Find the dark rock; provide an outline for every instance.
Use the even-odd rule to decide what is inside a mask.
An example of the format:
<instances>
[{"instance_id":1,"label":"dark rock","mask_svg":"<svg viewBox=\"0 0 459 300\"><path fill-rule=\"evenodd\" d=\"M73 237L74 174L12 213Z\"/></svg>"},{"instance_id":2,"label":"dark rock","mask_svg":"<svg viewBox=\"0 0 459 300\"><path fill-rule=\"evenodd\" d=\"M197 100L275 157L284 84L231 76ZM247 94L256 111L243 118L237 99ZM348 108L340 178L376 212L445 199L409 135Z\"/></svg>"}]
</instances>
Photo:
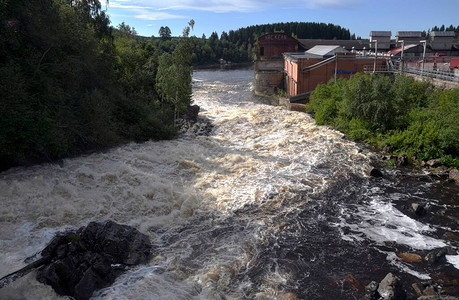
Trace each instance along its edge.
<instances>
[{"instance_id":1,"label":"dark rock","mask_svg":"<svg viewBox=\"0 0 459 300\"><path fill-rule=\"evenodd\" d=\"M404 299L406 298L406 294L404 290L402 288L399 278L395 276L391 273L388 273L385 278L381 281L377 290L380 296L380 299L385 300L399 300Z\"/></svg>"},{"instance_id":2,"label":"dark rock","mask_svg":"<svg viewBox=\"0 0 459 300\"><path fill-rule=\"evenodd\" d=\"M427 211L426 208L425 204L413 203L411 205L412 210L414 211L416 215L420 216L425 215Z\"/></svg>"},{"instance_id":3,"label":"dark rock","mask_svg":"<svg viewBox=\"0 0 459 300\"><path fill-rule=\"evenodd\" d=\"M431 172L430 171L429 176L435 179L445 180L449 178L449 172L446 167L438 167L435 172Z\"/></svg>"},{"instance_id":4,"label":"dark rock","mask_svg":"<svg viewBox=\"0 0 459 300\"><path fill-rule=\"evenodd\" d=\"M417 283L413 283L412 286L412 287L415 292L417 296L421 296L423 295L421 286Z\"/></svg>"},{"instance_id":5,"label":"dark rock","mask_svg":"<svg viewBox=\"0 0 459 300\"><path fill-rule=\"evenodd\" d=\"M152 255L152 246L147 236L139 232L134 228L124 225L117 224L111 221L101 223L91 222L87 227L83 227L76 231L58 235L50 243L42 252L42 256L51 257L50 262L39 269L37 273L37 280L41 282L52 286L56 293L73 297L78 300L83 299L89 299L95 290L108 286L122 273L126 266L130 266L147 262Z\"/></svg>"},{"instance_id":6,"label":"dark rock","mask_svg":"<svg viewBox=\"0 0 459 300\"><path fill-rule=\"evenodd\" d=\"M379 295L377 292L379 284L375 281L371 281L365 288L365 299L368 300L374 300L379 299Z\"/></svg>"},{"instance_id":7,"label":"dark rock","mask_svg":"<svg viewBox=\"0 0 459 300\"><path fill-rule=\"evenodd\" d=\"M188 107L187 110L181 117L182 118L189 121L193 122L193 123L197 121L198 113L199 115L200 107L197 105L192 105Z\"/></svg>"},{"instance_id":8,"label":"dark rock","mask_svg":"<svg viewBox=\"0 0 459 300\"><path fill-rule=\"evenodd\" d=\"M376 168L372 168L371 170L370 168L369 175L369 176L374 177L382 177L383 175L383 174L380 170Z\"/></svg>"},{"instance_id":9,"label":"dark rock","mask_svg":"<svg viewBox=\"0 0 459 300\"><path fill-rule=\"evenodd\" d=\"M459 183L459 170L455 169L453 169L449 171L449 179L453 180L457 183Z\"/></svg>"},{"instance_id":10,"label":"dark rock","mask_svg":"<svg viewBox=\"0 0 459 300\"><path fill-rule=\"evenodd\" d=\"M431 286L427 286L423 291L423 295L436 295L438 294L434 287L435 286L429 285Z\"/></svg>"},{"instance_id":11,"label":"dark rock","mask_svg":"<svg viewBox=\"0 0 459 300\"><path fill-rule=\"evenodd\" d=\"M448 249L446 248L438 248L440 249L435 249L429 252L424 258L424 260L430 264L433 264L437 262L441 259L448 253Z\"/></svg>"},{"instance_id":12,"label":"dark rock","mask_svg":"<svg viewBox=\"0 0 459 300\"><path fill-rule=\"evenodd\" d=\"M426 165L433 168L441 166L441 162L440 159L432 159L434 160L430 160L426 162Z\"/></svg>"},{"instance_id":13,"label":"dark rock","mask_svg":"<svg viewBox=\"0 0 459 300\"><path fill-rule=\"evenodd\" d=\"M422 296L417 299L419 300L459 300L459 297L454 296L440 295L432 295L428 296Z\"/></svg>"},{"instance_id":14,"label":"dark rock","mask_svg":"<svg viewBox=\"0 0 459 300\"><path fill-rule=\"evenodd\" d=\"M405 156L398 156L397 159L397 166L404 166L408 165L408 158Z\"/></svg>"}]
</instances>

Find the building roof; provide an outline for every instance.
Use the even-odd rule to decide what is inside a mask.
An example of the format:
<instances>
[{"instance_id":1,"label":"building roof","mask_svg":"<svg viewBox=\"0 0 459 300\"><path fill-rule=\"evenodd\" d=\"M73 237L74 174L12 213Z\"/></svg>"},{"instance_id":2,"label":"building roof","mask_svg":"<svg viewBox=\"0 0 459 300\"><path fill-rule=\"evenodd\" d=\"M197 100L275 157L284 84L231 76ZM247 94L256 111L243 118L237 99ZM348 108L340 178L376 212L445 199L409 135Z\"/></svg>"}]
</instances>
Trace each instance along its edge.
<instances>
[{"instance_id":1,"label":"building roof","mask_svg":"<svg viewBox=\"0 0 459 300\"><path fill-rule=\"evenodd\" d=\"M397 37L402 38L422 38L423 36L423 32L421 31L397 31L396 34Z\"/></svg>"},{"instance_id":2,"label":"building roof","mask_svg":"<svg viewBox=\"0 0 459 300\"><path fill-rule=\"evenodd\" d=\"M306 53L316 55L322 57L326 57L335 55L335 53L339 53L348 52L347 50L342 47L338 45L318 45L306 51Z\"/></svg>"},{"instance_id":3,"label":"building roof","mask_svg":"<svg viewBox=\"0 0 459 300\"><path fill-rule=\"evenodd\" d=\"M318 55L305 52L286 52L282 54L285 55L283 56L289 59L289 60L296 61L299 59L323 59L323 56Z\"/></svg>"},{"instance_id":4,"label":"building roof","mask_svg":"<svg viewBox=\"0 0 459 300\"><path fill-rule=\"evenodd\" d=\"M348 50L350 50L354 47L355 50L363 50L364 47L368 48L369 46L369 41L368 39L358 40L336 40L316 39L299 39L300 46L304 49L307 50L317 45L338 45Z\"/></svg>"},{"instance_id":5,"label":"building roof","mask_svg":"<svg viewBox=\"0 0 459 300\"><path fill-rule=\"evenodd\" d=\"M455 37L455 32L453 31L432 31L431 34L432 37Z\"/></svg>"},{"instance_id":6,"label":"building roof","mask_svg":"<svg viewBox=\"0 0 459 300\"><path fill-rule=\"evenodd\" d=\"M370 31L370 38L371 36L376 37L391 37L391 31Z\"/></svg>"}]
</instances>

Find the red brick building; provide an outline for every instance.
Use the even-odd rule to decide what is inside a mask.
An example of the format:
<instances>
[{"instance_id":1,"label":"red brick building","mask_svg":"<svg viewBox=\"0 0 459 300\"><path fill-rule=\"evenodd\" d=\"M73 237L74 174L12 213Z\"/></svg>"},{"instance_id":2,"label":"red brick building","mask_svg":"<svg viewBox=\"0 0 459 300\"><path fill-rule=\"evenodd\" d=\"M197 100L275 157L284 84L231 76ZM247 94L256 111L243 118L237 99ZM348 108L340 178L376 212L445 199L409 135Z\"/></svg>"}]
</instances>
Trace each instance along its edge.
<instances>
[{"instance_id":1,"label":"red brick building","mask_svg":"<svg viewBox=\"0 0 459 300\"><path fill-rule=\"evenodd\" d=\"M282 58L282 53L287 52L292 52L297 51L298 47L298 41L290 36L286 34L282 33L272 33L263 35L258 38L259 47L259 56L263 59L278 58Z\"/></svg>"},{"instance_id":2,"label":"red brick building","mask_svg":"<svg viewBox=\"0 0 459 300\"><path fill-rule=\"evenodd\" d=\"M347 78L356 73L360 72L364 72L364 65L373 68L375 61L374 56L370 57L358 56L354 53L349 52L339 46L317 46L305 52L289 53L284 53L285 88L289 96L293 97L306 94L314 90L319 83L325 83L334 78ZM377 66L386 66L386 59L381 57L375 62Z\"/></svg>"}]
</instances>

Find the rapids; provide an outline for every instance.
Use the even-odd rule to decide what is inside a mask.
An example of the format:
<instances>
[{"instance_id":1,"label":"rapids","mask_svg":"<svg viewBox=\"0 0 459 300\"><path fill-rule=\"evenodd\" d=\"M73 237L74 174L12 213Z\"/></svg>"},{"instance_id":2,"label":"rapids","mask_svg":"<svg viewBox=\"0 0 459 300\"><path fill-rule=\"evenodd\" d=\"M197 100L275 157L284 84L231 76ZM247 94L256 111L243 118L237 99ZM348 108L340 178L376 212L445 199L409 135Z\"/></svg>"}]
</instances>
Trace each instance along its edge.
<instances>
[{"instance_id":1,"label":"rapids","mask_svg":"<svg viewBox=\"0 0 459 300\"><path fill-rule=\"evenodd\" d=\"M252 70L198 71L193 74L193 99L201 108L199 125L210 121L214 127L210 135L198 135L190 129L175 140L128 144L109 151L65 160L60 164L47 164L9 170L0 174L0 198L2 205L0 212L0 278L26 265L25 259L36 256L56 232L85 225L92 221L109 219L133 226L149 236L157 252L149 264L130 269L111 286L93 294L93 299L351 299L362 295L362 286L372 280L380 281L391 270L410 280L429 279L433 272L403 262L394 255L399 251L424 251L445 246L459 248L457 243L444 239L441 234L447 231L457 233L457 187L430 182L400 180L394 175L376 179L365 175L375 154L346 138L340 133L324 126L317 126L309 115L265 104L251 93ZM33 272L0 290L0 299L62 299L52 289L37 282ZM453 209L456 219L450 222L423 223L402 212L401 206L412 199L419 199L446 213ZM457 274L458 256L450 255L446 264L447 272Z\"/></svg>"}]
</instances>

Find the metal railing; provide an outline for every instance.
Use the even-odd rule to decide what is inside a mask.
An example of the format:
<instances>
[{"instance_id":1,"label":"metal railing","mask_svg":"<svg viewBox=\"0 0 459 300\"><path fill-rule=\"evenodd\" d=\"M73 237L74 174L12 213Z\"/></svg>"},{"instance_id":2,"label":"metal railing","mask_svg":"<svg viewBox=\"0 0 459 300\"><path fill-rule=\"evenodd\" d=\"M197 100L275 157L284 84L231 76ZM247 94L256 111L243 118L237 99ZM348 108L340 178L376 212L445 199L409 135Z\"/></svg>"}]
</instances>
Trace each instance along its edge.
<instances>
[{"instance_id":1,"label":"metal railing","mask_svg":"<svg viewBox=\"0 0 459 300\"><path fill-rule=\"evenodd\" d=\"M365 65L363 68L365 73L383 73L392 72L394 71L387 66L377 65L375 69L374 70L374 65Z\"/></svg>"},{"instance_id":2,"label":"metal railing","mask_svg":"<svg viewBox=\"0 0 459 300\"><path fill-rule=\"evenodd\" d=\"M453 71L449 72L436 70L437 71L431 70L425 70L427 69L422 70L421 68L407 67L403 67L403 72L417 75L425 77L434 78L442 80L450 81L455 82L459 82L459 76L456 76L454 72Z\"/></svg>"},{"instance_id":3,"label":"metal railing","mask_svg":"<svg viewBox=\"0 0 459 300\"><path fill-rule=\"evenodd\" d=\"M432 78L449 81L454 82L459 82L459 76L454 73L454 71L449 72L445 71L435 70L428 70L420 68L404 66L402 71L398 65L376 66L375 70L373 65L367 65L363 67L365 73L386 73L390 72L395 73L409 73L428 78Z\"/></svg>"}]
</instances>

